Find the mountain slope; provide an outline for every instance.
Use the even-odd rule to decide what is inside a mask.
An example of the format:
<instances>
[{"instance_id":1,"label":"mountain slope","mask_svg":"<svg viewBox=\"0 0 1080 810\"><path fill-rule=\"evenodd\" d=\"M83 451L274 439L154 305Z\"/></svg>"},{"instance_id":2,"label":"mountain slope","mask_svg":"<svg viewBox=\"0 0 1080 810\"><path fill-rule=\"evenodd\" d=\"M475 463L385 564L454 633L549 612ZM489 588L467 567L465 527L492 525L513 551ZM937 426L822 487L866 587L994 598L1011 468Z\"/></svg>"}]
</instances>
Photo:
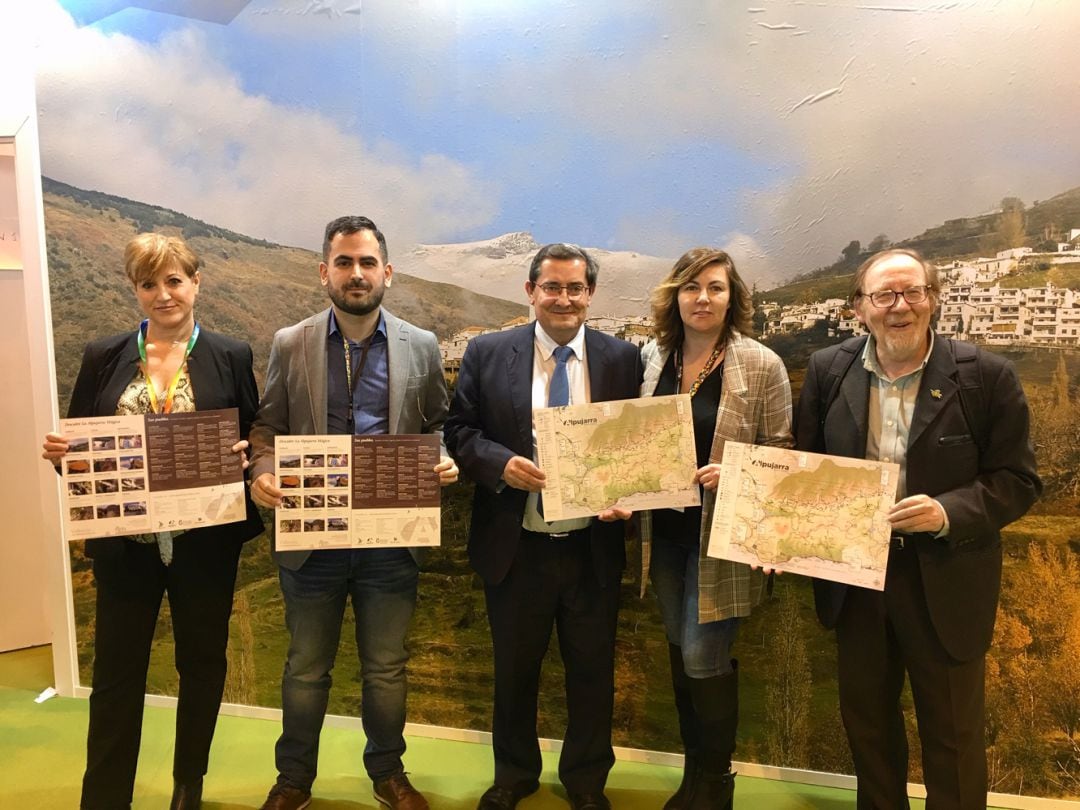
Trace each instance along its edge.
<instances>
[{"instance_id":1,"label":"mountain slope","mask_svg":"<svg viewBox=\"0 0 1080 810\"><path fill-rule=\"evenodd\" d=\"M402 257L410 272L424 279L444 281L478 292L483 292L512 301L526 301L524 287L532 257L540 247L529 233L519 232L507 234L488 240L466 243L438 245L419 245ZM671 267L673 260L626 251L610 251L594 248L587 248L600 265L597 289L589 308L590 316L639 316L649 312L648 295Z\"/></svg>"},{"instance_id":2,"label":"mountain slope","mask_svg":"<svg viewBox=\"0 0 1080 810\"><path fill-rule=\"evenodd\" d=\"M255 352L256 373L261 382L273 333L326 307L329 302L318 278L318 253L257 240L195 220L173 211L96 192L87 192L43 177L52 312L61 407L64 412L85 342L96 337L135 328L141 317L122 267L124 245L138 232L151 229L182 236L205 263L197 315L204 325L250 342ZM383 303L399 316L444 338L468 325L495 326L526 313L528 306L409 275L405 263L395 264L394 282Z\"/></svg>"}]
</instances>

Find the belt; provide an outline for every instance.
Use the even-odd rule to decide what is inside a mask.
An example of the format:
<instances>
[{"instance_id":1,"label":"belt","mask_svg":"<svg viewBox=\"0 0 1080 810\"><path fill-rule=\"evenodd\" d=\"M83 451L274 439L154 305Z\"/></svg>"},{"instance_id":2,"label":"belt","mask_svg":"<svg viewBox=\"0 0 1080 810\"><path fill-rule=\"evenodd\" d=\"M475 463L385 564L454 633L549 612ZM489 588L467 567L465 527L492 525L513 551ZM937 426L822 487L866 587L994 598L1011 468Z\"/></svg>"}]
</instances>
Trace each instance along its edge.
<instances>
[{"instance_id":1,"label":"belt","mask_svg":"<svg viewBox=\"0 0 1080 810\"><path fill-rule=\"evenodd\" d=\"M890 537L890 551L901 551L914 548L914 536L897 533L893 533Z\"/></svg>"},{"instance_id":2,"label":"belt","mask_svg":"<svg viewBox=\"0 0 1080 810\"><path fill-rule=\"evenodd\" d=\"M524 534L532 535L542 539L560 540L564 540L589 537L590 532L590 528L584 528L565 532L539 532L528 529L523 529Z\"/></svg>"}]
</instances>

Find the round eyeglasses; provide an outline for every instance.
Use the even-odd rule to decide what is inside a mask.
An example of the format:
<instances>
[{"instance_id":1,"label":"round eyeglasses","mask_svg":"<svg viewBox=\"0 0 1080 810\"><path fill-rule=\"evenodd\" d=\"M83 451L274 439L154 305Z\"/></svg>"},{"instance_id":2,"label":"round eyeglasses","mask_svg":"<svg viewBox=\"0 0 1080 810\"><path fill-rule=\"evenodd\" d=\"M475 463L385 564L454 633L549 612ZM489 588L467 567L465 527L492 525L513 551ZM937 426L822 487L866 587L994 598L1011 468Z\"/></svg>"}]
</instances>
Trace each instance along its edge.
<instances>
[{"instance_id":1,"label":"round eyeglasses","mask_svg":"<svg viewBox=\"0 0 1080 810\"><path fill-rule=\"evenodd\" d=\"M901 291L887 290L881 290L870 293L861 293L860 295L869 299L873 306L884 309L894 306L898 298L902 296L907 303L912 305L924 302L928 297L930 290L930 285L921 285L907 288Z\"/></svg>"}]
</instances>

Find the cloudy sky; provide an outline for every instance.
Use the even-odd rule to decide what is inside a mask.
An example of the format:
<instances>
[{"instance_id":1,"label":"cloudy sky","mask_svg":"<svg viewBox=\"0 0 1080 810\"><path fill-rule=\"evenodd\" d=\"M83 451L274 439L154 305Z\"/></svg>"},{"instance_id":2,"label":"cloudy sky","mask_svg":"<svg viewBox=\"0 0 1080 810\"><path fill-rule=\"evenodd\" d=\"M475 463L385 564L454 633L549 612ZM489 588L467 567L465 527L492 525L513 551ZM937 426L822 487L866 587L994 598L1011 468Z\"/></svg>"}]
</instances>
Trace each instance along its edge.
<instances>
[{"instance_id":1,"label":"cloudy sky","mask_svg":"<svg viewBox=\"0 0 1080 810\"><path fill-rule=\"evenodd\" d=\"M850 239L903 238L948 218L985 212L1005 195L1031 202L1080 185L1079 4L1065 0L980 0L969 2L752 0L748 3L635 0L572 3L565 0L143 0L37 0L19 13L34 16L43 171L61 181L170 207L219 225L286 244L317 247L324 222L343 212L365 213L381 224L394 246L486 238L527 229L541 242L559 240L670 257L700 243L729 246L750 280L778 280L832 261Z\"/></svg>"}]
</instances>

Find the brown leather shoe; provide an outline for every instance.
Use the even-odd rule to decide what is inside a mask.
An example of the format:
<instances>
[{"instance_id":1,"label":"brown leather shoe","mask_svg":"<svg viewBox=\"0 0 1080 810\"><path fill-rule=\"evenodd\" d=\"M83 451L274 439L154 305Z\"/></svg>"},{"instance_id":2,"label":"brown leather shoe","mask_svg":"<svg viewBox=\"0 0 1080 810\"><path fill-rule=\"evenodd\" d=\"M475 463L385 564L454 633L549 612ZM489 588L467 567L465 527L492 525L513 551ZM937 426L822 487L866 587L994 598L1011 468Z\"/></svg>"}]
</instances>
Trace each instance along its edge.
<instances>
[{"instance_id":1,"label":"brown leather shoe","mask_svg":"<svg viewBox=\"0 0 1080 810\"><path fill-rule=\"evenodd\" d=\"M310 805L311 796L309 792L284 784L276 784L270 790L266 800L259 810L302 810Z\"/></svg>"},{"instance_id":2,"label":"brown leather shoe","mask_svg":"<svg viewBox=\"0 0 1080 810\"><path fill-rule=\"evenodd\" d=\"M402 772L373 783L373 796L381 804L393 810L429 810L429 805L424 796L411 785L406 773Z\"/></svg>"}]
</instances>

